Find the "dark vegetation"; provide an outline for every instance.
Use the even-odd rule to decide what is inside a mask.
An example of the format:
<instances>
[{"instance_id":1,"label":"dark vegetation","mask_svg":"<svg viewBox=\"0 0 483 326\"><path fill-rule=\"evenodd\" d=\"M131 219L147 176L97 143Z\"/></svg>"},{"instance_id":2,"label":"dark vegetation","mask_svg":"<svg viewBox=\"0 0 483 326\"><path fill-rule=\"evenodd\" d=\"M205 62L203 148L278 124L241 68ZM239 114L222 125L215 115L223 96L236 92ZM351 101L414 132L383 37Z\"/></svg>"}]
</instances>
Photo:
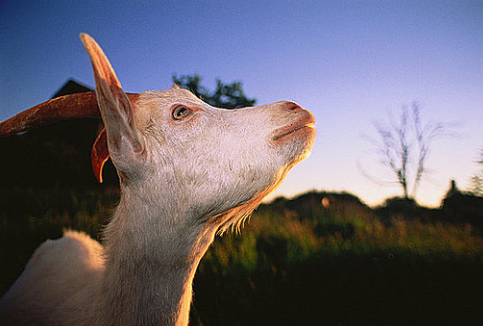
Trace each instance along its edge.
<instances>
[{"instance_id":1,"label":"dark vegetation","mask_svg":"<svg viewBox=\"0 0 483 326\"><path fill-rule=\"evenodd\" d=\"M393 211L391 217L387 212L391 207L371 209L349 194L310 192L290 200L281 197L270 204L263 204L240 233L229 233L217 239L202 261L194 283L195 292L192 325L456 325L478 325L483 321L481 316L483 280L483 250L482 225L452 218L456 208L427 209L414 206L409 214ZM0 252L1 276L0 293L5 292L21 272L35 248L46 239L60 237L64 228L82 229L97 239L119 198L116 190L100 190L32 189L2 189L0 195ZM481 222L483 217L480 205L474 208Z\"/></svg>"},{"instance_id":2,"label":"dark vegetation","mask_svg":"<svg viewBox=\"0 0 483 326\"><path fill-rule=\"evenodd\" d=\"M481 310L483 306L483 198L461 193L454 184L437 210L421 207L411 200L392 197L382 207L370 208L353 195L344 193L309 192L293 199L279 198L269 204L262 204L240 233L230 232L217 239L202 261L195 279L191 325L481 325L483 321ZM90 169L89 152L98 127L97 120L80 120L55 125L6 139L0 139L0 285L1 296L20 274L36 247L48 238L59 238L65 228L82 230L98 240L118 200L117 175L110 164L104 174L106 181L104 185L97 185Z\"/></svg>"},{"instance_id":3,"label":"dark vegetation","mask_svg":"<svg viewBox=\"0 0 483 326\"><path fill-rule=\"evenodd\" d=\"M180 75L182 76L173 75L172 79L174 84L176 84L181 87L189 90L204 101L209 104L218 108L233 109L255 106L256 99L248 98L243 91L243 85L239 80L228 84L223 83L220 79L216 79L216 88L213 92L201 85L202 77L196 74L192 75Z\"/></svg>"}]
</instances>

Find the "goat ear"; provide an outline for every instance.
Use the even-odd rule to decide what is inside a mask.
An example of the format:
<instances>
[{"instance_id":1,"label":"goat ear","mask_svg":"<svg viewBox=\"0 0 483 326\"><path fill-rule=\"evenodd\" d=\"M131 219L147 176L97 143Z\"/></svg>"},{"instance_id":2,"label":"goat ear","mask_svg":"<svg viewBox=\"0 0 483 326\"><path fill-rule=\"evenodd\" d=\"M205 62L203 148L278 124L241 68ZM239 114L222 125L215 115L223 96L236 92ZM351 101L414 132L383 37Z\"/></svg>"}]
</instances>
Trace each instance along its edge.
<instances>
[{"instance_id":1,"label":"goat ear","mask_svg":"<svg viewBox=\"0 0 483 326\"><path fill-rule=\"evenodd\" d=\"M109 153L118 170L128 174L135 171L137 165L143 161L144 155L144 143L136 124L133 107L127 95L122 89L121 85L113 69L104 53L95 40L86 34L82 33L80 38L91 60L95 79L97 101L106 130Z\"/></svg>"}]
</instances>

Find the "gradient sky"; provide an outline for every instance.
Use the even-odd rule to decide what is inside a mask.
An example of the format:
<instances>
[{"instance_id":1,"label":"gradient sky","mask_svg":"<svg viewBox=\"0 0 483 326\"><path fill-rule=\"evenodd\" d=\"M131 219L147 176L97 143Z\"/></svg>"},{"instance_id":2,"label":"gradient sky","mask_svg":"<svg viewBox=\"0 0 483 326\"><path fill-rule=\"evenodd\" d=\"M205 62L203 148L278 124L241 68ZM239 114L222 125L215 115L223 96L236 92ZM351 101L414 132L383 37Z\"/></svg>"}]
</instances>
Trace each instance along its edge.
<instances>
[{"instance_id":1,"label":"gradient sky","mask_svg":"<svg viewBox=\"0 0 483 326\"><path fill-rule=\"evenodd\" d=\"M425 120L455 122L459 125L453 135L434 144L428 164L431 173L418 192L419 202L429 205L438 205L452 178L463 188L467 187L469 179L479 168L475 162L483 145L483 1L282 1L212 1L208 0L186 1L44 1L0 0L0 121L46 100L70 77L88 85L94 84L89 60L78 38L79 31L89 33L103 47L126 91L139 92L153 89L162 90L170 87L172 74L200 74L206 86L214 88L217 76L225 82L241 80L247 94L264 104L280 100L293 100L313 112L317 120L318 133L311 157L293 169L275 195L291 196L310 189L352 192L371 205L400 192L397 186L381 186L362 176L360 165L381 177L386 176L370 156L372 146L363 135L375 135L373 122L387 118L390 111L397 115L402 106L418 100Z\"/></svg>"}]
</instances>

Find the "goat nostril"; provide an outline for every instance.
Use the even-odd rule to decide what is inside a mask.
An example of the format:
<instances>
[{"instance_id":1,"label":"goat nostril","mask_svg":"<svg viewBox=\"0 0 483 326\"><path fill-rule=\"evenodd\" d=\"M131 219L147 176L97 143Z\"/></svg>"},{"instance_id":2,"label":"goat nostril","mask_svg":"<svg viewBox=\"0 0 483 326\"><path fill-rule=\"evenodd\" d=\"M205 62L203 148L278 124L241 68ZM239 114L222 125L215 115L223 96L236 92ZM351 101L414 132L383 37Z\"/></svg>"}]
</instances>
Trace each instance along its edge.
<instances>
[{"instance_id":1,"label":"goat nostril","mask_svg":"<svg viewBox=\"0 0 483 326\"><path fill-rule=\"evenodd\" d=\"M287 110L292 111L301 110L302 108L302 107L295 103L291 102L290 101L287 105Z\"/></svg>"}]
</instances>

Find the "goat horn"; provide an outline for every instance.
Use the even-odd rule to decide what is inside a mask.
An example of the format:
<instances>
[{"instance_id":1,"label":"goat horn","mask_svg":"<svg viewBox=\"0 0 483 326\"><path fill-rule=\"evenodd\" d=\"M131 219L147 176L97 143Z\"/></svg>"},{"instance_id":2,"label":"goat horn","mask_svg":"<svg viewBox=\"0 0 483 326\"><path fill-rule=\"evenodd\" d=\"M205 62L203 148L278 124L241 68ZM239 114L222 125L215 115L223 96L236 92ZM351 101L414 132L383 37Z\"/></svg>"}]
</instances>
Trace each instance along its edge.
<instances>
[{"instance_id":1,"label":"goat horn","mask_svg":"<svg viewBox=\"0 0 483 326\"><path fill-rule=\"evenodd\" d=\"M101 118L100 113L97 105L96 92L85 92L58 97L42 103L24 111L5 121L0 124L0 137L5 137L65 120L84 118ZM104 164L110 156L107 147L107 139L105 134L105 130L102 125L100 129L92 150L91 155L93 169L97 180L102 183L102 169ZM140 94L131 93L127 95L131 103L135 103Z\"/></svg>"},{"instance_id":2,"label":"goat horn","mask_svg":"<svg viewBox=\"0 0 483 326\"><path fill-rule=\"evenodd\" d=\"M80 118L100 117L95 92L86 92L58 97L39 104L29 109L24 111L5 121L0 124L0 137L5 137L47 125L64 120Z\"/></svg>"}]
</instances>

